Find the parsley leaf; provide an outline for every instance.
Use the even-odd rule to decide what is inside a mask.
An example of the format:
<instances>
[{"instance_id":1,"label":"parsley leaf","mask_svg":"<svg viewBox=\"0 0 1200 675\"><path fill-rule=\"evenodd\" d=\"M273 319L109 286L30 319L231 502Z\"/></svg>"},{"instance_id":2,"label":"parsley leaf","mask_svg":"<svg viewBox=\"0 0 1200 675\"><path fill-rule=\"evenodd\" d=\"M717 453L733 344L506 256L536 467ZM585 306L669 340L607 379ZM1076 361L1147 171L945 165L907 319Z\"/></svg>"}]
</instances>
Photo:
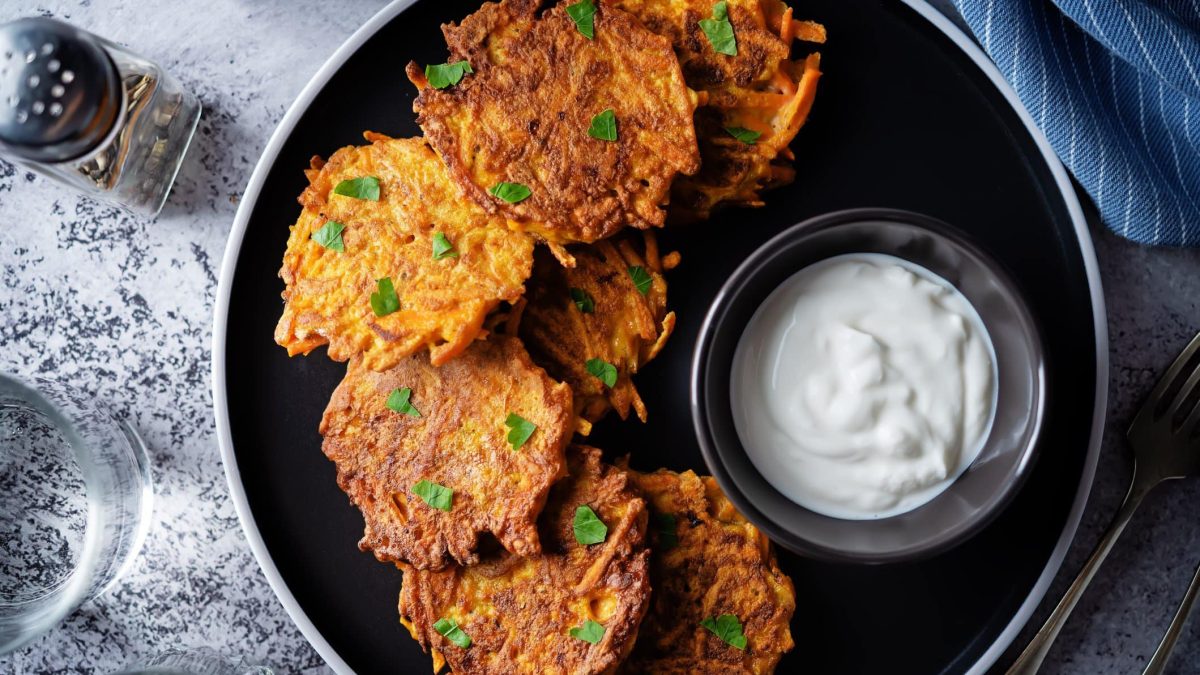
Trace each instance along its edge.
<instances>
[{"instance_id":1,"label":"parsley leaf","mask_svg":"<svg viewBox=\"0 0 1200 675\"><path fill-rule=\"evenodd\" d=\"M582 640L594 645L600 642L605 634L605 627L599 623L592 620L588 619L579 627L575 627L568 630L571 637Z\"/></svg>"},{"instance_id":2,"label":"parsley leaf","mask_svg":"<svg viewBox=\"0 0 1200 675\"><path fill-rule=\"evenodd\" d=\"M651 515L651 522L657 537L660 546L660 550L668 550L678 545L677 524L675 516L671 514L655 511Z\"/></svg>"},{"instance_id":3,"label":"parsley leaf","mask_svg":"<svg viewBox=\"0 0 1200 675\"><path fill-rule=\"evenodd\" d=\"M747 640L742 631L742 625L736 616L729 614L723 614L716 618L709 617L701 620L701 626L718 636L724 642L740 650L744 650L747 645Z\"/></svg>"},{"instance_id":4,"label":"parsley leaf","mask_svg":"<svg viewBox=\"0 0 1200 675\"><path fill-rule=\"evenodd\" d=\"M647 295L652 283L652 277L642 266L629 266L628 273L634 284L638 292L644 296Z\"/></svg>"},{"instance_id":5,"label":"parsley leaf","mask_svg":"<svg viewBox=\"0 0 1200 675\"><path fill-rule=\"evenodd\" d=\"M433 626L436 631L457 646L464 649L470 647L472 643L471 637L463 631L453 619L441 618Z\"/></svg>"},{"instance_id":6,"label":"parsley leaf","mask_svg":"<svg viewBox=\"0 0 1200 675\"><path fill-rule=\"evenodd\" d=\"M506 439L512 446L513 450L519 450L523 445L531 436L537 428L535 424L514 413L509 413L505 421L505 425L510 429Z\"/></svg>"},{"instance_id":7,"label":"parsley leaf","mask_svg":"<svg viewBox=\"0 0 1200 675\"><path fill-rule=\"evenodd\" d=\"M447 238L444 233L438 232L433 235L432 242L433 260L441 260L447 258L457 258L459 254Z\"/></svg>"},{"instance_id":8,"label":"parsley leaf","mask_svg":"<svg viewBox=\"0 0 1200 675\"><path fill-rule=\"evenodd\" d=\"M412 488L412 492L422 499L425 503L431 507L448 512L451 510L453 498L453 490L441 485L422 479L415 484Z\"/></svg>"},{"instance_id":9,"label":"parsley leaf","mask_svg":"<svg viewBox=\"0 0 1200 675\"><path fill-rule=\"evenodd\" d=\"M585 505L581 505L577 509L574 517L573 528L577 542L583 545L588 545L604 542L608 529L591 508Z\"/></svg>"},{"instance_id":10,"label":"parsley leaf","mask_svg":"<svg viewBox=\"0 0 1200 675\"><path fill-rule=\"evenodd\" d=\"M412 392L411 388L405 387L404 388L394 389L387 398L386 405L388 408L396 412L406 414L412 417L421 417L421 413L411 404L410 400Z\"/></svg>"},{"instance_id":11,"label":"parsley leaf","mask_svg":"<svg viewBox=\"0 0 1200 675\"><path fill-rule=\"evenodd\" d=\"M385 316L398 310L400 306L399 300L390 277L387 277L377 280L377 292L371 294L370 299L371 306L376 316L379 317Z\"/></svg>"},{"instance_id":12,"label":"parsley leaf","mask_svg":"<svg viewBox=\"0 0 1200 675\"><path fill-rule=\"evenodd\" d=\"M527 186L518 183L500 182L488 189L488 193L509 203L517 203L522 201L531 195L531 190Z\"/></svg>"},{"instance_id":13,"label":"parsley leaf","mask_svg":"<svg viewBox=\"0 0 1200 675\"><path fill-rule=\"evenodd\" d=\"M618 375L616 367L612 364L598 358L591 358L586 363L586 369L592 375L600 379L607 387L611 388L616 384Z\"/></svg>"},{"instance_id":14,"label":"parsley leaf","mask_svg":"<svg viewBox=\"0 0 1200 675\"><path fill-rule=\"evenodd\" d=\"M595 308L595 303L593 298L583 289L572 287L569 291L572 300L580 312L587 314L593 313Z\"/></svg>"},{"instance_id":15,"label":"parsley leaf","mask_svg":"<svg viewBox=\"0 0 1200 675\"><path fill-rule=\"evenodd\" d=\"M736 139L747 145L754 145L756 141L762 134L756 131L742 127L725 127L726 132Z\"/></svg>"},{"instance_id":16,"label":"parsley leaf","mask_svg":"<svg viewBox=\"0 0 1200 675\"><path fill-rule=\"evenodd\" d=\"M569 16L574 22L579 33L590 40L594 38L594 17L597 10L595 5L592 0L581 0L580 2L567 6L566 11Z\"/></svg>"},{"instance_id":17,"label":"parsley leaf","mask_svg":"<svg viewBox=\"0 0 1200 675\"><path fill-rule=\"evenodd\" d=\"M712 18L700 20L699 24L715 51L719 53L732 56L737 54L737 46L732 24L728 17L727 3L722 1L714 4L712 12Z\"/></svg>"},{"instance_id":18,"label":"parsley leaf","mask_svg":"<svg viewBox=\"0 0 1200 675\"><path fill-rule=\"evenodd\" d=\"M335 194L362 200L378 201L380 196L380 178L367 176L353 179L343 180L336 185L334 189Z\"/></svg>"},{"instance_id":19,"label":"parsley leaf","mask_svg":"<svg viewBox=\"0 0 1200 675\"><path fill-rule=\"evenodd\" d=\"M334 221L327 221L323 226L312 234L311 239L322 247L340 252L344 252L344 243L342 237L342 233L346 227L342 223Z\"/></svg>"},{"instance_id":20,"label":"parsley leaf","mask_svg":"<svg viewBox=\"0 0 1200 675\"><path fill-rule=\"evenodd\" d=\"M454 63L434 64L427 65L425 69L425 75L428 82L434 89L443 89L458 84L467 73L474 73L468 61L463 60Z\"/></svg>"},{"instance_id":21,"label":"parsley leaf","mask_svg":"<svg viewBox=\"0 0 1200 675\"><path fill-rule=\"evenodd\" d=\"M588 132L589 136L600 140L609 141L617 141L617 121L613 110L609 108L594 116L593 116Z\"/></svg>"}]
</instances>

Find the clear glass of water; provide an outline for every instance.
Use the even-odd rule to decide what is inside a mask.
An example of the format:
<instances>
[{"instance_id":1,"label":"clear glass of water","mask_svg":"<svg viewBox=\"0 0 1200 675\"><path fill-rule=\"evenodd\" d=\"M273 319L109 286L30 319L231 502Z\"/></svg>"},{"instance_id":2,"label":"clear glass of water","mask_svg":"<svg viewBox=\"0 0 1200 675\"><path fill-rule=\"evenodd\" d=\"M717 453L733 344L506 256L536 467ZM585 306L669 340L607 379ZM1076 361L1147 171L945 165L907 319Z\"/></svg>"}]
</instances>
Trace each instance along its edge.
<instances>
[{"instance_id":1,"label":"clear glass of water","mask_svg":"<svg viewBox=\"0 0 1200 675\"><path fill-rule=\"evenodd\" d=\"M24 382L0 372L0 655L11 652L50 628L83 603L102 595L126 570L140 549L149 521L153 493L146 448L132 427L113 417L94 396L67 383L37 379Z\"/></svg>"}]
</instances>

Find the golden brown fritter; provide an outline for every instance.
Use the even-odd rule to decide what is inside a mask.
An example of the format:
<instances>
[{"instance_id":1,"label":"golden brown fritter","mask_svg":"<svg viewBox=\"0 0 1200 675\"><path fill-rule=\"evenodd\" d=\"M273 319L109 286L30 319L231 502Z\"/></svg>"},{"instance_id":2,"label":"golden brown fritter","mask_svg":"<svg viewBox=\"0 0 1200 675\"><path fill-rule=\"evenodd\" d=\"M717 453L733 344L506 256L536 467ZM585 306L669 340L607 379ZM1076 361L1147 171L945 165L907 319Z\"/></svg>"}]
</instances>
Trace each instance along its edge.
<instances>
[{"instance_id":1,"label":"golden brown fritter","mask_svg":"<svg viewBox=\"0 0 1200 675\"><path fill-rule=\"evenodd\" d=\"M359 548L372 551L380 561L405 562L417 568L441 569L452 559L466 565L477 562L479 533L493 534L500 544L519 555L535 555L541 550L535 522L553 483L565 474L564 450L573 429L571 391L533 364L518 340L495 335L490 340L474 342L461 356L438 368L431 365L427 354L412 355L384 373L369 370L358 358L352 360L345 378L333 394L320 426L324 452L337 466L338 484L363 513L366 527ZM434 508L412 490L422 479L454 491L449 512ZM518 450L509 445L506 419L512 412L537 425L535 432ZM410 389L409 403L420 416L394 410L387 403L392 391Z\"/></svg>"},{"instance_id":2,"label":"golden brown fritter","mask_svg":"<svg viewBox=\"0 0 1200 675\"><path fill-rule=\"evenodd\" d=\"M768 539L737 512L710 477L699 478L691 471L676 473L664 469L648 474L629 471L630 480L650 503L652 606L643 623L635 650L621 670L626 673L772 673L782 654L793 648L789 625L796 605L792 582L778 567ZM747 643L745 650L734 648L700 625L702 620L730 613L740 620Z\"/></svg>"},{"instance_id":3,"label":"golden brown fritter","mask_svg":"<svg viewBox=\"0 0 1200 675\"><path fill-rule=\"evenodd\" d=\"M509 230L503 219L489 215L463 196L436 155L422 139L395 139L368 133L369 145L341 148L324 163L315 157L307 174L310 184L299 198L304 210L292 227L280 275L285 282L283 314L276 327L275 340L294 356L328 343L328 355L339 362L361 353L363 364L374 370L385 370L409 355L428 348L434 364L441 364L462 351L478 336L485 315L500 302L519 299L532 264L533 242L530 236ZM378 202L333 193L340 181L372 176L380 180ZM378 317L369 302L380 278L391 278L400 310ZM345 226L341 234L343 251L326 248L312 239L330 220ZM444 235L458 255L434 259L433 240L436 233Z\"/></svg>"},{"instance_id":4,"label":"golden brown fritter","mask_svg":"<svg viewBox=\"0 0 1200 675\"><path fill-rule=\"evenodd\" d=\"M572 386L576 413L582 420L579 430L584 433L612 407L625 420L631 407L643 422L648 414L631 378L639 369L657 355L674 329L675 313L666 311L666 283L661 274L664 266L653 233L647 232L643 236L626 236L568 249L577 262L575 268L565 268L547 254L536 253L533 277L529 281L525 305L515 313L520 326L517 330L536 363L544 367L553 377ZM599 359L616 367L616 382L611 388L586 368L589 359ZM639 291L629 271L637 266L645 270L651 280L644 294ZM665 257L673 266L677 253ZM575 302L576 295L585 303L583 309Z\"/></svg>"},{"instance_id":5,"label":"golden brown fritter","mask_svg":"<svg viewBox=\"0 0 1200 675\"><path fill-rule=\"evenodd\" d=\"M669 41L646 30L631 15L602 3L594 17L594 40L581 34L561 3L537 15L542 0L507 0L486 4L460 23L442 26L450 51L449 63L467 60L473 71L455 85L440 90L431 88L417 64L408 65L409 78L422 90L413 105L425 134L468 195L490 212L502 214L552 244L596 241L628 225L643 228L663 225L671 181L677 173L692 174L700 167L693 118L697 97L685 85ZM617 132L616 142L590 137L591 118L609 109L615 112ZM532 190L528 198L512 205L487 191L500 182L518 183Z\"/></svg>"},{"instance_id":6,"label":"golden brown fritter","mask_svg":"<svg viewBox=\"0 0 1200 675\"><path fill-rule=\"evenodd\" d=\"M568 451L569 478L554 487L540 523L543 554L522 558L503 551L471 567L458 567L436 572L405 569L399 604L401 620L424 649L432 651L435 673L448 661L455 673L474 674L492 673L579 674L612 672L632 646L649 600L648 551L645 547L646 505L628 486L625 472L601 462L599 449L577 446ZM577 542L572 526L579 506L589 506L607 527L605 541L585 546ZM432 626L442 618L454 621L472 640L466 649L453 644ZM600 623L605 631L596 645L569 635L588 620Z\"/></svg>"},{"instance_id":7,"label":"golden brown fritter","mask_svg":"<svg viewBox=\"0 0 1200 675\"><path fill-rule=\"evenodd\" d=\"M613 4L637 16L649 29L670 39L675 48L688 86L702 95L704 101L695 118L703 167L696 175L678 179L672 188L671 219L685 221L706 218L718 203L761 206L760 192L791 181L794 174L787 160L793 159L788 146L806 119L812 105L820 72L818 53L793 62L789 56L793 41L825 42L825 30L819 23L792 20L792 9L779 0L726 0L727 9L737 44L736 56L716 52L698 22L711 17L715 0L614 0ZM725 127L742 127L762 134L751 146L729 135Z\"/></svg>"}]
</instances>

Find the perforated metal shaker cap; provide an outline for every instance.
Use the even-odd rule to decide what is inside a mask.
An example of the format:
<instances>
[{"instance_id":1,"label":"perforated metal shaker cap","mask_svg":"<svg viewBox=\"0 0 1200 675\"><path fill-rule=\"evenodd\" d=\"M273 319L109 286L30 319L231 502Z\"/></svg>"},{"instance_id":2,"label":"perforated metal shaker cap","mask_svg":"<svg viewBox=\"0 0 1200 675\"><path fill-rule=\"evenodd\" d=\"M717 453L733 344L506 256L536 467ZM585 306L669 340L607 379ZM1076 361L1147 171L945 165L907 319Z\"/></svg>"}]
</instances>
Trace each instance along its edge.
<instances>
[{"instance_id":1,"label":"perforated metal shaker cap","mask_svg":"<svg viewBox=\"0 0 1200 675\"><path fill-rule=\"evenodd\" d=\"M92 35L67 24L47 18L26 18L0 25L0 151L35 162L62 162L79 157L94 149L108 134L117 120L122 100L119 75L109 55Z\"/></svg>"}]
</instances>

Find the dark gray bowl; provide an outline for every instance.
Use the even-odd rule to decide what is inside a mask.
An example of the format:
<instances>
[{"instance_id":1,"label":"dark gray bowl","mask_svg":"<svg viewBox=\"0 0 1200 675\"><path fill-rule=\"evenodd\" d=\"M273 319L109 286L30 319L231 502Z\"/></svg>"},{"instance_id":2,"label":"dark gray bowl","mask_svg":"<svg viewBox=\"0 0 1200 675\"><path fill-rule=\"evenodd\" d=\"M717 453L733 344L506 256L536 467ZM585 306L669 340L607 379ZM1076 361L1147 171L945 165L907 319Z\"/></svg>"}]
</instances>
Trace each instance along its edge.
<instances>
[{"instance_id":1,"label":"dark gray bowl","mask_svg":"<svg viewBox=\"0 0 1200 675\"><path fill-rule=\"evenodd\" d=\"M699 334L692 367L691 402L695 431L707 465L735 506L774 541L800 554L821 559L848 562L882 563L923 558L958 544L988 524L1014 496L1031 468L1045 407L1045 368L1039 331L1009 275L975 245L949 225L917 213L884 209L857 209L822 215L791 227L761 246L736 269L715 298ZM977 310L993 342L997 360L998 398L992 429L975 462L942 493L924 505L906 513L878 520L843 520L815 513L786 498L765 480L748 457L736 432L730 400L730 381L734 354L743 330L760 304L784 281L806 265L846 253L884 253L903 258L924 267L953 284Z\"/></svg>"}]
</instances>

